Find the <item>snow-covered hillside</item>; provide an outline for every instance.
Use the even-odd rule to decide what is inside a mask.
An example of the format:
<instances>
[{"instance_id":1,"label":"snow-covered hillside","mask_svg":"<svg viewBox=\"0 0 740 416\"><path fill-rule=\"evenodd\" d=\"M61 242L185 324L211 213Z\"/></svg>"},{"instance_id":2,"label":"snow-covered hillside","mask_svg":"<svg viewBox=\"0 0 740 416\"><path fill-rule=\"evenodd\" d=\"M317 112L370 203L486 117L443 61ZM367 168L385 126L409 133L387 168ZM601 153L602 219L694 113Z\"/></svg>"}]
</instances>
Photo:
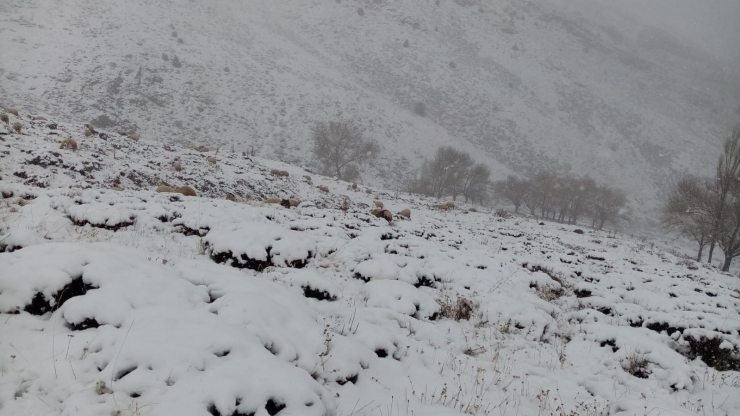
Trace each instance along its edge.
<instances>
[{"instance_id":1,"label":"snow-covered hillside","mask_svg":"<svg viewBox=\"0 0 740 416\"><path fill-rule=\"evenodd\" d=\"M740 93L730 88L740 69L717 61L665 33L609 8L607 1L593 7L568 2L448 0L380 1L281 0L155 1L13 0L0 3L0 103L60 116L114 130L136 130L148 139L197 144L235 144L238 151L254 148L263 156L301 165L310 159L310 129L316 122L342 118L354 120L383 145L383 157L364 172L366 182L393 188L441 144L456 144L490 165L498 177L510 172L522 174L544 167L590 175L628 191L637 220L654 216L656 203L667 182L683 171L700 172L713 161L735 111L740 105ZM426 115L422 118L411 111L415 103L425 103Z\"/></svg>"},{"instance_id":2,"label":"snow-covered hillside","mask_svg":"<svg viewBox=\"0 0 740 416\"><path fill-rule=\"evenodd\" d=\"M738 278L631 238L519 217L501 217L471 206L442 211L433 208L435 201L362 187L314 175L295 167L224 151L203 152L106 133L84 137L82 125L24 119L26 131L22 134L0 132L0 415L231 415L460 415L740 415L740 282ZM161 182L194 187L198 197L153 191ZM410 208L410 219L396 213L390 222L369 213L378 200L393 214ZM272 197L302 201L297 208L259 202ZM68 135L76 136L78 151L59 148ZM289 176L271 174L272 169L286 170Z\"/></svg>"}]
</instances>

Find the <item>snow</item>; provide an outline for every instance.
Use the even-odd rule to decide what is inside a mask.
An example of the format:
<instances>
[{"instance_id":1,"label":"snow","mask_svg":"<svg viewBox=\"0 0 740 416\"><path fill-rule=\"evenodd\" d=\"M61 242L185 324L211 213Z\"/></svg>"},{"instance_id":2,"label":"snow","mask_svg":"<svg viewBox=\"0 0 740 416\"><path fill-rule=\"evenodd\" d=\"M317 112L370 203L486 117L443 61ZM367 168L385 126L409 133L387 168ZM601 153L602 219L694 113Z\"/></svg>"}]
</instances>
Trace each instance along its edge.
<instances>
[{"instance_id":1,"label":"snow","mask_svg":"<svg viewBox=\"0 0 740 416\"><path fill-rule=\"evenodd\" d=\"M303 171L292 167L290 177L278 179L268 174L274 162L219 153L220 171L204 164L193 168L203 181L218 185L199 188L200 197L155 193L153 183L132 181L129 172L149 173L147 164L169 163L155 144L139 141L125 157L101 158L100 169L84 179L89 188L70 187L83 179L62 166L44 167L18 163L26 158L17 150L35 144L35 155L50 155L57 150L44 148L45 132L30 128L24 142L9 142L13 160L4 165L0 184L0 415L645 415L650 409L681 415L740 415L740 280L714 269L623 235L617 236L590 230L582 236L556 224L525 217L497 218L482 208L474 215L464 205L458 211L440 212L432 208L436 201L376 190L368 194L347 184L312 174L312 185L301 179ZM391 224L368 214L375 199L394 209L412 209L411 220L395 219ZM258 197L297 197L304 202L297 208L260 204ZM94 150L110 149L96 138L82 143L80 151L70 157L91 160ZM6 180L5 165L39 180ZM107 185L124 170L123 191L108 190ZM223 200L225 190L252 198L237 202ZM169 183L184 183L174 172L162 174ZM189 151L173 145L171 153L185 158ZM344 213L340 208L343 194L353 202ZM328 194L316 191L316 184L332 185Z\"/></svg>"},{"instance_id":2,"label":"snow","mask_svg":"<svg viewBox=\"0 0 740 416\"><path fill-rule=\"evenodd\" d=\"M617 181L627 190L639 217L650 216L656 209L657 196L673 175L699 169L714 161L739 102L734 89L725 87L737 79L738 67L701 52L682 39L672 38L641 18L626 15L605 2L518 1L363 2L364 16L357 15L358 2L314 0L256 0L246 3L230 0L198 5L182 0L171 3L112 1L99 8L72 0L3 3L4 24L1 95L6 104L53 119L55 115L86 124L104 115L111 121L105 132L135 130L145 139L222 148L217 156L221 169L233 168L221 156L233 143L239 152L254 150L263 156L299 164L308 162L310 129L315 122L336 119L356 120L367 136L380 142L383 154L363 173L375 185L398 185L419 166L419 156L431 156L439 145L453 143L471 152L501 177L510 172L523 174L536 165L593 175L604 184ZM420 118L411 111L415 102L425 102L429 115ZM199 155L192 151L184 160L185 171ZM68 132L81 142L83 128ZM86 166L75 160L67 160L77 171ZM124 144L117 156L130 151ZM172 66L175 55L182 65Z\"/></svg>"}]
</instances>

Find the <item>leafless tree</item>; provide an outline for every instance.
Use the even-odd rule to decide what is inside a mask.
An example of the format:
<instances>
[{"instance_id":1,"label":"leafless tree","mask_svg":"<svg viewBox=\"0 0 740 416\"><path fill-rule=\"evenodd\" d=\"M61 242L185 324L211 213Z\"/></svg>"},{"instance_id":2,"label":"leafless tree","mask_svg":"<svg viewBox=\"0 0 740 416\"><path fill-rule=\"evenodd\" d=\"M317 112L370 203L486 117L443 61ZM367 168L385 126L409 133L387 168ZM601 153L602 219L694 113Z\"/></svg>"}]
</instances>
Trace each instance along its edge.
<instances>
[{"instance_id":1,"label":"leafless tree","mask_svg":"<svg viewBox=\"0 0 740 416\"><path fill-rule=\"evenodd\" d=\"M325 174L331 174L342 180L354 180L359 174L357 165L369 161L375 157L379 149L378 145L373 141L363 139L360 129L349 122L320 122L313 128L313 150L314 156L320 164ZM351 174L352 178L346 178L347 173Z\"/></svg>"},{"instance_id":2,"label":"leafless tree","mask_svg":"<svg viewBox=\"0 0 740 416\"><path fill-rule=\"evenodd\" d=\"M617 225L620 219L624 219L623 211L626 206L626 195L620 190L614 189L600 184L596 190L594 195L592 207L592 226L600 230L603 229L604 225L608 222L613 225Z\"/></svg>"},{"instance_id":3,"label":"leafless tree","mask_svg":"<svg viewBox=\"0 0 740 416\"><path fill-rule=\"evenodd\" d=\"M520 206L524 203L525 197L528 191L527 181L520 179L510 174L505 180L496 181L494 184L494 190L497 195L513 204L515 208L515 213L518 213Z\"/></svg>"},{"instance_id":4,"label":"leafless tree","mask_svg":"<svg viewBox=\"0 0 740 416\"><path fill-rule=\"evenodd\" d=\"M466 203L470 200L482 200L485 196L490 180L491 169L481 163L478 163L468 169L462 181L462 194Z\"/></svg>"},{"instance_id":5,"label":"leafless tree","mask_svg":"<svg viewBox=\"0 0 740 416\"><path fill-rule=\"evenodd\" d=\"M694 240L698 243L697 261L701 261L704 248L710 241L714 225L713 206L712 202L713 198L711 188L705 185L697 177L686 177L677 182L670 194L662 210L662 222L665 228L679 233Z\"/></svg>"},{"instance_id":6,"label":"leafless tree","mask_svg":"<svg viewBox=\"0 0 740 416\"><path fill-rule=\"evenodd\" d=\"M721 270L728 271L734 258L740 256L740 125L734 128L730 136L725 143L723 152L718 161L715 185L708 187L713 193L712 203L716 205L712 211L714 215L714 228L712 242L716 241L725 254L725 259ZM710 257L713 247L713 243L710 247Z\"/></svg>"}]
</instances>

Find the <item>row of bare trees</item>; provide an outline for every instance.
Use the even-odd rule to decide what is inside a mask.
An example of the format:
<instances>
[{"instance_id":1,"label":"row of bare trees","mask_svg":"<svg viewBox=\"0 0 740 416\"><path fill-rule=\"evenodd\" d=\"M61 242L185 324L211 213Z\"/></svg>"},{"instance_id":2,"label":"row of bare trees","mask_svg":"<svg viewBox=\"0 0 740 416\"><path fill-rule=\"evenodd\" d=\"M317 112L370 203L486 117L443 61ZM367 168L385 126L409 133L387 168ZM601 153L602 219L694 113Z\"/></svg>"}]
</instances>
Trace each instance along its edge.
<instances>
[{"instance_id":1,"label":"row of bare trees","mask_svg":"<svg viewBox=\"0 0 740 416\"><path fill-rule=\"evenodd\" d=\"M604 185L597 184L594 180L588 177L581 178L557 175L551 172L542 171L530 179L523 179L510 175L504 180L497 181L493 183L496 195L514 205L516 213L522 205L527 208L531 215L537 215L538 210L541 218L547 218L574 225L580 218L588 216L591 220L594 228L602 229L608 222L616 226L619 221L626 218L624 214L627 200L625 194L620 190Z\"/></svg>"},{"instance_id":2,"label":"row of bare trees","mask_svg":"<svg viewBox=\"0 0 740 416\"><path fill-rule=\"evenodd\" d=\"M408 188L409 192L440 198L451 196L456 201L458 196L462 196L465 202L481 202L487 197L487 193L490 183L490 169L482 163L476 163L468 153L449 146L442 146L437 151L433 159L425 160L416 178L410 181Z\"/></svg>"},{"instance_id":3,"label":"row of bare trees","mask_svg":"<svg viewBox=\"0 0 740 416\"><path fill-rule=\"evenodd\" d=\"M697 261L701 261L704 248L709 246L708 261L711 263L715 247L719 246L724 253L723 271L728 271L733 259L740 256L740 126L736 126L725 142L723 152L718 161L714 179L702 179L695 176L684 177L675 184L662 210L662 219L664 226L694 240L698 245Z\"/></svg>"}]
</instances>

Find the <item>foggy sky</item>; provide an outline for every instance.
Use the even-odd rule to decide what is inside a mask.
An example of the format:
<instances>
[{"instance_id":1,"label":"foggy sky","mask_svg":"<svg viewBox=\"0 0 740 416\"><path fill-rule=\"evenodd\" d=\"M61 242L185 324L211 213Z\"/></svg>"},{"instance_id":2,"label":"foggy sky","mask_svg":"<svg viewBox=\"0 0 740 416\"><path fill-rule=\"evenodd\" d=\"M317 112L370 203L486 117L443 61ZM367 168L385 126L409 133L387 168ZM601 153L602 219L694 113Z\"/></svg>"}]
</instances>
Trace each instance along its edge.
<instances>
[{"instance_id":1,"label":"foggy sky","mask_svg":"<svg viewBox=\"0 0 740 416\"><path fill-rule=\"evenodd\" d=\"M565 8L582 8L619 11L633 18L643 24L661 29L677 37L691 46L698 47L708 53L720 63L736 68L740 68L740 0L548 0L552 4Z\"/></svg>"}]
</instances>

